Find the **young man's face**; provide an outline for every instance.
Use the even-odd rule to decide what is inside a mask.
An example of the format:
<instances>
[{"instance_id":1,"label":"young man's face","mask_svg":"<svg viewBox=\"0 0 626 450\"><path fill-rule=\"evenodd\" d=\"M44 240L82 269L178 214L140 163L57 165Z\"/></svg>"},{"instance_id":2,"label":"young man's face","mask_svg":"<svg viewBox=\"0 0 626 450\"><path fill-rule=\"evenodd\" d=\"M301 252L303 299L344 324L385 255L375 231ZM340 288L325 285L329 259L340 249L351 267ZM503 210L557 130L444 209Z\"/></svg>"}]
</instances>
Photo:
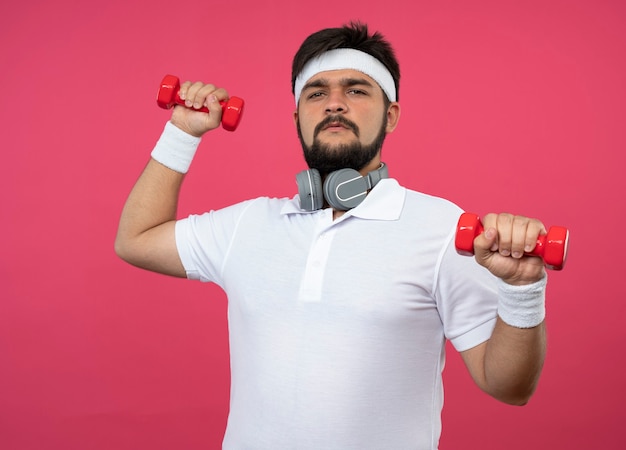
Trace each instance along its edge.
<instances>
[{"instance_id":1,"label":"young man's face","mask_svg":"<svg viewBox=\"0 0 626 450\"><path fill-rule=\"evenodd\" d=\"M334 170L349 168L365 172L378 168L380 161L380 150L386 134L395 129L399 116L399 106L395 102L386 107L383 91L373 79L359 71L348 69L321 72L312 77L304 86L294 118L307 162L311 168L316 168L324 175Z\"/></svg>"}]
</instances>

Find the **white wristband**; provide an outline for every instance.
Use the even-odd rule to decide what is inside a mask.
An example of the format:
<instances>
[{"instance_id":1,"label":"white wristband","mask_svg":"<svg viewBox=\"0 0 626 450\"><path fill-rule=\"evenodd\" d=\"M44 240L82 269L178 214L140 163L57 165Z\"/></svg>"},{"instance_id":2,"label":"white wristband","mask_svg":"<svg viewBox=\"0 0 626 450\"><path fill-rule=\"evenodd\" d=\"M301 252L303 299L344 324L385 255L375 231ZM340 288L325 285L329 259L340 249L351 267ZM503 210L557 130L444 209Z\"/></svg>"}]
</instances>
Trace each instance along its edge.
<instances>
[{"instance_id":1,"label":"white wristband","mask_svg":"<svg viewBox=\"0 0 626 450\"><path fill-rule=\"evenodd\" d=\"M201 138L193 136L181 130L170 122L167 122L160 138L156 144L151 154L152 158L170 169L183 174L187 172L200 142Z\"/></svg>"},{"instance_id":2,"label":"white wristband","mask_svg":"<svg viewBox=\"0 0 626 450\"><path fill-rule=\"evenodd\" d=\"M545 319L545 294L547 282L547 275L540 280L528 285L516 286L510 285L499 279L497 280L499 297L498 308L498 314L504 322L514 327L521 328L532 328L540 324Z\"/></svg>"}]
</instances>

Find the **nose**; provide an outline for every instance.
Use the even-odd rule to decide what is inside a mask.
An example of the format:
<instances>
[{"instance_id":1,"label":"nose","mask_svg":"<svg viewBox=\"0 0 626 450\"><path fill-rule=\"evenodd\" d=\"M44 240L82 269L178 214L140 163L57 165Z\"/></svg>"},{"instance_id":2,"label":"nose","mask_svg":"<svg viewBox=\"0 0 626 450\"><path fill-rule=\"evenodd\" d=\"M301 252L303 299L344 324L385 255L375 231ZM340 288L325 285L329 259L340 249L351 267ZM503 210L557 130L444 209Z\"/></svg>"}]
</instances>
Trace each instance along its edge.
<instances>
[{"instance_id":1,"label":"nose","mask_svg":"<svg viewBox=\"0 0 626 450\"><path fill-rule=\"evenodd\" d=\"M342 90L332 90L329 92L328 99L326 104L325 111L330 114L345 113L348 109L348 108L345 96Z\"/></svg>"}]
</instances>

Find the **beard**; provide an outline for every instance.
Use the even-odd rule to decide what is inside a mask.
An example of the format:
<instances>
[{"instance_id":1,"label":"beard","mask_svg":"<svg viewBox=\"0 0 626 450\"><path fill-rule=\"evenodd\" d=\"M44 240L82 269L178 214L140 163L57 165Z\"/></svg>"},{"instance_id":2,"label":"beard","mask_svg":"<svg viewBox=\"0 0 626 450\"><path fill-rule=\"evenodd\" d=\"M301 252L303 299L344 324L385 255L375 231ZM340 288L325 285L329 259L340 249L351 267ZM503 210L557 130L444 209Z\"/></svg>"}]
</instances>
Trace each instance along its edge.
<instances>
[{"instance_id":1,"label":"beard","mask_svg":"<svg viewBox=\"0 0 626 450\"><path fill-rule=\"evenodd\" d=\"M378 135L371 144L362 144L358 139L360 132L356 124L340 115L329 116L317 125L313 133L314 140L310 146L304 142L299 121L297 125L297 131L303 150L305 160L310 169L317 169L323 177L334 171L347 168L359 171L368 165L381 150L386 135L387 117L385 113ZM327 125L334 122L340 123L353 132L357 138L357 141L346 144L332 145L320 142L318 135Z\"/></svg>"}]
</instances>

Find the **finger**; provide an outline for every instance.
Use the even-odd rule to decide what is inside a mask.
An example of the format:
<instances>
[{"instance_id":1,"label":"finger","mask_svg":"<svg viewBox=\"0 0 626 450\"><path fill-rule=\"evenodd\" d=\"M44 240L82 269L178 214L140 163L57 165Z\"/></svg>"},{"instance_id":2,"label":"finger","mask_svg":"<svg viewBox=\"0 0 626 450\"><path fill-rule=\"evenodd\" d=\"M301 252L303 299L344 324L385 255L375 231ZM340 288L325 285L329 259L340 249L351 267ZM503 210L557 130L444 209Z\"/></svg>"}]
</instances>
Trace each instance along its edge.
<instances>
[{"instance_id":1,"label":"finger","mask_svg":"<svg viewBox=\"0 0 626 450\"><path fill-rule=\"evenodd\" d=\"M547 231L543 223L538 220L534 219L529 219L529 223L527 229L527 234L525 238L525 243L524 252L528 253L533 251L537 243L537 239L539 235L546 235Z\"/></svg>"},{"instance_id":2,"label":"finger","mask_svg":"<svg viewBox=\"0 0 626 450\"><path fill-rule=\"evenodd\" d=\"M510 247L511 257L519 259L524 255L525 249L528 243L528 239L529 231L528 231L530 219L523 216L515 216L512 221L511 234L511 243Z\"/></svg>"},{"instance_id":3,"label":"finger","mask_svg":"<svg viewBox=\"0 0 626 450\"><path fill-rule=\"evenodd\" d=\"M212 95L214 98L210 101L225 101L229 99L228 93L225 89L221 88L217 88L213 85L206 85L196 94L198 99L204 98L202 105L208 108L210 103L209 99Z\"/></svg>"},{"instance_id":4,"label":"finger","mask_svg":"<svg viewBox=\"0 0 626 450\"><path fill-rule=\"evenodd\" d=\"M184 81L186 82L182 83L179 89L179 96L184 102L188 97L188 91L192 84L192 82L188 81Z\"/></svg>"},{"instance_id":5,"label":"finger","mask_svg":"<svg viewBox=\"0 0 626 450\"><path fill-rule=\"evenodd\" d=\"M498 243L498 251L501 255L506 256L510 256L511 252L513 220L513 216L509 214L499 214L497 221Z\"/></svg>"},{"instance_id":6,"label":"finger","mask_svg":"<svg viewBox=\"0 0 626 450\"><path fill-rule=\"evenodd\" d=\"M500 253L503 256L511 256L511 245L513 238L513 221L514 217L513 214L505 213L499 214L489 214L486 219L485 229L487 226L495 228L497 235L496 242L491 247L491 251Z\"/></svg>"},{"instance_id":7,"label":"finger","mask_svg":"<svg viewBox=\"0 0 626 450\"><path fill-rule=\"evenodd\" d=\"M200 82L196 82L191 84L187 92L185 101L187 107L191 107L195 109L201 109L207 103L206 100L209 95L216 90L215 86L211 84L205 84Z\"/></svg>"}]
</instances>

